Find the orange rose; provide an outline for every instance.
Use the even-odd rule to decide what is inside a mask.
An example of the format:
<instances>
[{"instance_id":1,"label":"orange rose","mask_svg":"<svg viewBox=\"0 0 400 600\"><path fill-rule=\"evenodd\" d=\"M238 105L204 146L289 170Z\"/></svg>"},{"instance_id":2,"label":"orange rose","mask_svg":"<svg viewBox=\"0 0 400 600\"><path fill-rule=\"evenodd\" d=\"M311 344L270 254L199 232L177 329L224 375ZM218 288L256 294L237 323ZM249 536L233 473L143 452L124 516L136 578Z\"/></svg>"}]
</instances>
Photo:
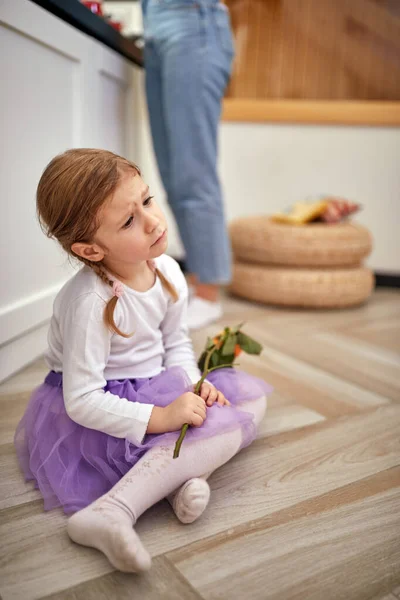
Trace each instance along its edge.
<instances>
[{"instance_id":1,"label":"orange rose","mask_svg":"<svg viewBox=\"0 0 400 600\"><path fill-rule=\"evenodd\" d=\"M221 346L221 341L219 336L217 336L213 338L213 342L217 349L219 349Z\"/></svg>"}]
</instances>

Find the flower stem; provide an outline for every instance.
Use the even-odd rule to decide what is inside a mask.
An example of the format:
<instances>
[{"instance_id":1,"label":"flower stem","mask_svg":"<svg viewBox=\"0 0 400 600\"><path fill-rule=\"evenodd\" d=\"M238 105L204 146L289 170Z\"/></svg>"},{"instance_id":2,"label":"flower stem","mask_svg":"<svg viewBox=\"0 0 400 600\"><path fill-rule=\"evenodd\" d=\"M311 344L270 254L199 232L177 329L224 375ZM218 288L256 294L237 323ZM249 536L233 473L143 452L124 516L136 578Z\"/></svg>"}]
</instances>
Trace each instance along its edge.
<instances>
[{"instance_id":1,"label":"flower stem","mask_svg":"<svg viewBox=\"0 0 400 600\"><path fill-rule=\"evenodd\" d=\"M206 357L203 374L201 378L194 388L194 393L198 394L201 388L202 384L209 373L217 369L232 366L233 368L234 364L230 365L227 364L223 365L219 365L208 369L209 360L212 353L215 349L209 352L209 356ZM179 457L180 449L185 436L189 427L189 424L183 424L180 434L175 446L173 456L174 459Z\"/></svg>"},{"instance_id":2,"label":"flower stem","mask_svg":"<svg viewBox=\"0 0 400 600\"><path fill-rule=\"evenodd\" d=\"M187 431L189 426L188 424L184 424L181 430L181 432L175 446L173 457L174 459L178 457L179 457L180 450L182 443Z\"/></svg>"}]
</instances>

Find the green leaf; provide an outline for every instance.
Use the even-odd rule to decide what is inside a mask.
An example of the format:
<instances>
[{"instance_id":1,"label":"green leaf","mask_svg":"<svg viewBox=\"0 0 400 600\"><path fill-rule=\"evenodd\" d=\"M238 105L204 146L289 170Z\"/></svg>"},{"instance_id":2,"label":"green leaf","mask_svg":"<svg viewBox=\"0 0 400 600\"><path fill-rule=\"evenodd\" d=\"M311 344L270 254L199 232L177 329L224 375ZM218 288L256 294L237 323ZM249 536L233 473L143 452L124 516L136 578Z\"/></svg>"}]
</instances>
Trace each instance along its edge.
<instances>
[{"instance_id":1,"label":"green leaf","mask_svg":"<svg viewBox=\"0 0 400 600\"><path fill-rule=\"evenodd\" d=\"M232 354L230 355L221 357L221 361L220 364L224 365L227 367L233 366L232 365L235 359L234 354Z\"/></svg>"},{"instance_id":2,"label":"green leaf","mask_svg":"<svg viewBox=\"0 0 400 600\"><path fill-rule=\"evenodd\" d=\"M237 336L233 334L229 334L222 348L222 356L225 357L234 354L235 346L237 342Z\"/></svg>"},{"instance_id":3,"label":"green leaf","mask_svg":"<svg viewBox=\"0 0 400 600\"><path fill-rule=\"evenodd\" d=\"M214 345L214 342L212 338L208 337L207 336L206 349L206 350L210 350Z\"/></svg>"},{"instance_id":4,"label":"green leaf","mask_svg":"<svg viewBox=\"0 0 400 600\"><path fill-rule=\"evenodd\" d=\"M231 331L232 333L237 334L243 326L244 324L244 322L243 322L238 325L232 328Z\"/></svg>"},{"instance_id":5,"label":"green leaf","mask_svg":"<svg viewBox=\"0 0 400 600\"><path fill-rule=\"evenodd\" d=\"M262 351L263 347L257 342L248 336L240 332L237 335L237 341L242 350L248 354L259 355Z\"/></svg>"},{"instance_id":6,"label":"green leaf","mask_svg":"<svg viewBox=\"0 0 400 600\"><path fill-rule=\"evenodd\" d=\"M217 352L215 352L210 356L209 368L216 366L219 364L218 356Z\"/></svg>"},{"instance_id":7,"label":"green leaf","mask_svg":"<svg viewBox=\"0 0 400 600\"><path fill-rule=\"evenodd\" d=\"M231 366L234 361L234 355L224 356L223 357L221 354L216 356L216 365L212 365L215 366L224 366L228 367Z\"/></svg>"}]
</instances>

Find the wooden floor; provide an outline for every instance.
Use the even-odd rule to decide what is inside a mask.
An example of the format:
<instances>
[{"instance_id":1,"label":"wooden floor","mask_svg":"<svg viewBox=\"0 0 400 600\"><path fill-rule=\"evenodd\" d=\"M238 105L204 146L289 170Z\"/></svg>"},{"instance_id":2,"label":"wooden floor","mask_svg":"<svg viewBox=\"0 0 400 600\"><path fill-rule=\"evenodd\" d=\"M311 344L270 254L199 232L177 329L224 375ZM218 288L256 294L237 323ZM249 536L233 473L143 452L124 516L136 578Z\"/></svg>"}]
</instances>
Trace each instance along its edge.
<instances>
[{"instance_id":1,"label":"wooden floor","mask_svg":"<svg viewBox=\"0 0 400 600\"><path fill-rule=\"evenodd\" d=\"M270 381L275 389L257 441L211 477L212 494L207 513L195 524L187 526L178 523L165 501L154 507L141 518L136 528L153 557L153 569L143 577L116 573L99 552L72 544L65 531L65 517L59 510L44 514L39 494L21 480L12 443L14 430L33 387L41 382L46 370L41 360L0 386L0 453L1 475L0 510L0 593L3 600L49 598L61 600L134 600L248 600L317 600L400 599L400 293L382 289L362 308L335 312L309 312L260 307L228 298L223 324L234 325L246 319L245 331L260 340L266 348L260 358L240 357L241 367ZM206 335L218 332L218 325L193 336L197 353L202 349Z\"/></svg>"}]
</instances>

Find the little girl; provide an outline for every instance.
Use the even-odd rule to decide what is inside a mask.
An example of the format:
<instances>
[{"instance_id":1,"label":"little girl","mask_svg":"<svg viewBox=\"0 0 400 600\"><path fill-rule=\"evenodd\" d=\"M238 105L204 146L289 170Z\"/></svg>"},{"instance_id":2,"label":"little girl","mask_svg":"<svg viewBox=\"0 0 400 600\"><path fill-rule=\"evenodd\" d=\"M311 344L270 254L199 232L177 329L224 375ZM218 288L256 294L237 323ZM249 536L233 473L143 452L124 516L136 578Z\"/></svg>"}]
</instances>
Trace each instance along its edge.
<instances>
[{"instance_id":1,"label":"little girl","mask_svg":"<svg viewBox=\"0 0 400 600\"><path fill-rule=\"evenodd\" d=\"M202 515L209 498L208 476L254 439L257 427L265 412L268 386L262 381L231 368L215 370L202 385L199 396L193 393L193 385L201 378L185 323L188 292L185 279L177 263L164 253L167 247L167 228L164 216L134 164L110 152L92 149L73 149L55 157L44 171L37 189L37 209L41 224L48 236L57 239L66 252L84 263L83 268L65 284L56 298L49 332L46 358L50 371L44 382L33 394L15 435L17 454L26 479L33 480L43 495L45 510L61 505L66 513L74 513L67 522L68 534L75 542L101 550L116 569L137 573L150 568L151 560L133 527L141 514L167 496L178 518L187 524ZM181 426L191 424L178 459L173 459L173 451Z\"/></svg>"}]
</instances>

